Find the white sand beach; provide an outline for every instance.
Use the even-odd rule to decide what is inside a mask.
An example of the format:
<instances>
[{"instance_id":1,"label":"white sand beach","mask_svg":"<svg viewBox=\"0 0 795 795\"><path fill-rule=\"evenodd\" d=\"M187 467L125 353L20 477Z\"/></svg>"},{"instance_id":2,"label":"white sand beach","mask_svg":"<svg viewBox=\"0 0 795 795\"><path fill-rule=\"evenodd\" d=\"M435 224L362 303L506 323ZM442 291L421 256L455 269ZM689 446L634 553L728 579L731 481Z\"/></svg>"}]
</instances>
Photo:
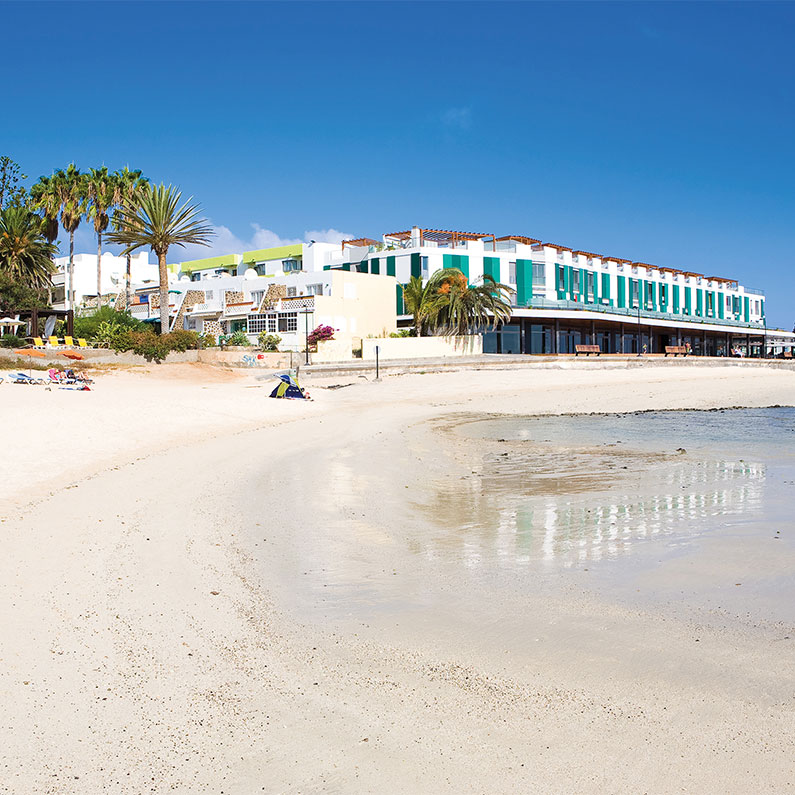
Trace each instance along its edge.
<instances>
[{"instance_id":1,"label":"white sand beach","mask_svg":"<svg viewBox=\"0 0 795 795\"><path fill-rule=\"evenodd\" d=\"M783 579L795 572L794 523L780 529L788 536L770 551L735 540L721 551L721 569L710 574L735 600L711 611L690 603L683 582L707 562L710 541L655 573L655 586L682 594L669 605L618 598L590 583L588 566L541 570L521 590L477 566L478 549L458 534L459 504L487 449L450 432L464 416L554 414L795 404L795 369L697 366L483 370L385 377L380 383L345 375L309 384L313 402L267 400L272 385L246 373L192 365L166 365L141 371L100 372L94 392L78 393L2 384L4 477L0 483L0 694L4 706L0 750L0 793L266 792L537 793L795 792L795 626L736 608L741 573L773 567Z\"/></svg>"}]
</instances>

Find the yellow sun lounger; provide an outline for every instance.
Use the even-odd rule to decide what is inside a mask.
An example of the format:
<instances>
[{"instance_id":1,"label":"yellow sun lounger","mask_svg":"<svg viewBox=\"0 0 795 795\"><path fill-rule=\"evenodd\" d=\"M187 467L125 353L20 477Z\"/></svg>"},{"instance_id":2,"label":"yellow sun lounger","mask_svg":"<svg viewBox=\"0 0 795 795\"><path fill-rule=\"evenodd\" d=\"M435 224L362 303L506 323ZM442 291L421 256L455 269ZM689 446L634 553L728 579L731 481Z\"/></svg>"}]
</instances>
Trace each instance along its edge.
<instances>
[{"instance_id":1,"label":"yellow sun lounger","mask_svg":"<svg viewBox=\"0 0 795 795\"><path fill-rule=\"evenodd\" d=\"M88 347L87 344L86 340L83 338L78 338L78 346L82 348L84 348Z\"/></svg>"},{"instance_id":2,"label":"yellow sun lounger","mask_svg":"<svg viewBox=\"0 0 795 795\"><path fill-rule=\"evenodd\" d=\"M72 337L70 336L65 336L64 339L64 344L69 347L73 347L74 346L74 342Z\"/></svg>"},{"instance_id":3,"label":"yellow sun lounger","mask_svg":"<svg viewBox=\"0 0 795 795\"><path fill-rule=\"evenodd\" d=\"M59 342L58 338L54 336L49 336L48 339L49 346L54 348L57 347L62 347Z\"/></svg>"},{"instance_id":4,"label":"yellow sun lounger","mask_svg":"<svg viewBox=\"0 0 795 795\"><path fill-rule=\"evenodd\" d=\"M38 348L42 348L46 346L45 345L42 338L40 337L33 337L33 346Z\"/></svg>"}]
</instances>

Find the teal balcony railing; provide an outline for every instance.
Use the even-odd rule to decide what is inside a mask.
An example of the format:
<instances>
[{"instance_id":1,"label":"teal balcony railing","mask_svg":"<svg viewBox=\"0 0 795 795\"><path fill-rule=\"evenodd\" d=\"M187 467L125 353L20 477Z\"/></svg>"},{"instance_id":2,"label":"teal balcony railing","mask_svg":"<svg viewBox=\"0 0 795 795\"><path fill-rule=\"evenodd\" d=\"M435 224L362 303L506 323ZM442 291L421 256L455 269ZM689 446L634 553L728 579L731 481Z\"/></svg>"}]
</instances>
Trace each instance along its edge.
<instances>
[{"instance_id":1,"label":"teal balcony railing","mask_svg":"<svg viewBox=\"0 0 795 795\"><path fill-rule=\"evenodd\" d=\"M604 314L622 315L637 321L638 315L638 308L623 308L596 303L590 303L567 300L551 300L534 295L526 307L516 307L518 308L570 310ZM764 329L764 320L746 322L741 320L704 316L677 314L641 308L640 313L641 318L683 322L690 324L703 324L720 325L733 328Z\"/></svg>"}]
</instances>

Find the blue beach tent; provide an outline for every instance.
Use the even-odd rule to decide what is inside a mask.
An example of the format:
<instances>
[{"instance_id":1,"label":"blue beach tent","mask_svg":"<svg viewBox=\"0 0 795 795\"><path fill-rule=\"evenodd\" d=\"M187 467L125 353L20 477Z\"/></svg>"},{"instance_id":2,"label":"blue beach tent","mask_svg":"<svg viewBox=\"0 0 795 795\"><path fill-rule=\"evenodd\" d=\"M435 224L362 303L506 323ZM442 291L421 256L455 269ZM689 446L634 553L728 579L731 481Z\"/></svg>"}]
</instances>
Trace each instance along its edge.
<instances>
[{"instance_id":1,"label":"blue beach tent","mask_svg":"<svg viewBox=\"0 0 795 795\"><path fill-rule=\"evenodd\" d=\"M310 399L308 394L304 389L300 387L296 379L289 375L279 374L280 383L274 389L269 396L272 398L302 399Z\"/></svg>"}]
</instances>

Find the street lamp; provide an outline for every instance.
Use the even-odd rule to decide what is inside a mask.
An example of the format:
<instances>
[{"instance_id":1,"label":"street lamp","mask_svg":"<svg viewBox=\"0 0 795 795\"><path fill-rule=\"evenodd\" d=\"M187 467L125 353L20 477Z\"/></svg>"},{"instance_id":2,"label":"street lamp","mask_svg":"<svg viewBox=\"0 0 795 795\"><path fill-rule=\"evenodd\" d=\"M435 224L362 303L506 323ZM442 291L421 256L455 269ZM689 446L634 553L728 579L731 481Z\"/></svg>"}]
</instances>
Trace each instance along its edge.
<instances>
[{"instance_id":1,"label":"street lamp","mask_svg":"<svg viewBox=\"0 0 795 795\"><path fill-rule=\"evenodd\" d=\"M313 314L313 310L305 309L300 312L305 315L305 363L307 366L310 364L309 353L309 345L308 338L309 334L308 323L308 318L310 314Z\"/></svg>"}]
</instances>

